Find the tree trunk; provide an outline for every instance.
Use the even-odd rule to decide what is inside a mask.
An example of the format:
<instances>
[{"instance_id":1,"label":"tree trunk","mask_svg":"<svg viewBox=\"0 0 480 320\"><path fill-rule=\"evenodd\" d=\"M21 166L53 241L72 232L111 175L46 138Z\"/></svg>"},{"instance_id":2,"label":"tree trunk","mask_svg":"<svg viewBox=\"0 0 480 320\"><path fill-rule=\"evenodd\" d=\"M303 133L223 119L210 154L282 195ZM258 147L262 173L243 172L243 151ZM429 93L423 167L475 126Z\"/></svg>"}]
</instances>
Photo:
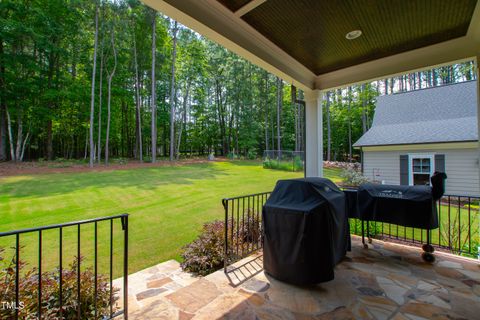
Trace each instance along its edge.
<instances>
[{"instance_id":1,"label":"tree trunk","mask_svg":"<svg viewBox=\"0 0 480 320\"><path fill-rule=\"evenodd\" d=\"M139 89L138 61L136 43L135 32L133 32L134 57L135 77L135 88L136 110L136 136L135 153L135 157L139 159L143 163L143 152L142 148L143 146L141 127L142 129L141 122L141 105Z\"/></svg>"},{"instance_id":2,"label":"tree trunk","mask_svg":"<svg viewBox=\"0 0 480 320\"><path fill-rule=\"evenodd\" d=\"M9 143L10 149L10 153L11 159L12 161L16 161L15 154L14 150L12 133L11 122L11 118L9 113L8 108L4 111L6 112L8 128Z\"/></svg>"},{"instance_id":3,"label":"tree trunk","mask_svg":"<svg viewBox=\"0 0 480 320\"><path fill-rule=\"evenodd\" d=\"M101 51L100 56L100 75L99 84L99 96L98 117L98 128L97 157L97 163L100 163L101 159L101 141L102 113L102 104L103 82L103 66L104 60L103 49L103 45Z\"/></svg>"},{"instance_id":4,"label":"tree trunk","mask_svg":"<svg viewBox=\"0 0 480 320\"><path fill-rule=\"evenodd\" d=\"M87 128L86 132L85 141L84 156L84 160L88 159L87 158L88 153L89 139L89 129Z\"/></svg>"},{"instance_id":5,"label":"tree trunk","mask_svg":"<svg viewBox=\"0 0 480 320\"><path fill-rule=\"evenodd\" d=\"M5 77L5 64L3 58L4 50L3 44L3 40L4 39L0 38L0 161L4 161L7 159L6 146L6 111L5 113L7 103L6 100Z\"/></svg>"},{"instance_id":6,"label":"tree trunk","mask_svg":"<svg viewBox=\"0 0 480 320\"><path fill-rule=\"evenodd\" d=\"M175 130L174 126L175 116L175 75L175 67L177 48L177 37L178 25L177 21L174 21L174 26L172 32L173 36L172 49L172 58L171 73L170 108L170 161L174 161L174 156Z\"/></svg>"},{"instance_id":7,"label":"tree trunk","mask_svg":"<svg viewBox=\"0 0 480 320\"><path fill-rule=\"evenodd\" d=\"M156 162L157 135L156 120L156 113L157 109L156 102L156 81L155 77L156 57L156 19L157 15L156 11L152 9L153 18L152 19L152 59L151 82L151 143L152 155L151 159L152 163Z\"/></svg>"},{"instance_id":8,"label":"tree trunk","mask_svg":"<svg viewBox=\"0 0 480 320\"><path fill-rule=\"evenodd\" d=\"M15 153L15 157L16 161L20 161L21 150L23 138L23 124L22 113L21 108L18 113L17 120L17 139Z\"/></svg>"},{"instance_id":9,"label":"tree trunk","mask_svg":"<svg viewBox=\"0 0 480 320\"><path fill-rule=\"evenodd\" d=\"M30 135L30 132L27 132L27 134L24 140L22 145L21 152L19 160L22 161L23 161L25 149L25 147Z\"/></svg>"},{"instance_id":10,"label":"tree trunk","mask_svg":"<svg viewBox=\"0 0 480 320\"><path fill-rule=\"evenodd\" d=\"M53 160L53 124L51 119L50 118L47 122L47 149L46 151L48 160Z\"/></svg>"},{"instance_id":11,"label":"tree trunk","mask_svg":"<svg viewBox=\"0 0 480 320\"><path fill-rule=\"evenodd\" d=\"M282 149L281 144L281 114L282 110L283 94L283 81L279 78L277 76L277 147L279 152L279 156L281 157L281 153L280 155Z\"/></svg>"},{"instance_id":12,"label":"tree trunk","mask_svg":"<svg viewBox=\"0 0 480 320\"><path fill-rule=\"evenodd\" d=\"M0 161L5 161L7 157L6 150L6 123L5 108L6 104L4 102L4 98L0 103Z\"/></svg>"},{"instance_id":13,"label":"tree trunk","mask_svg":"<svg viewBox=\"0 0 480 320\"><path fill-rule=\"evenodd\" d=\"M186 125L186 116L188 100L190 87L190 82L187 86L184 97L183 104L183 125L180 125L180 131L178 135L178 138L176 152L176 160L179 160L180 152L181 141L182 135L184 128Z\"/></svg>"},{"instance_id":14,"label":"tree trunk","mask_svg":"<svg viewBox=\"0 0 480 320\"><path fill-rule=\"evenodd\" d=\"M114 65L110 74L107 69L108 79L108 87L107 110L107 126L106 130L105 151L105 164L108 165L109 159L109 135L110 131L111 113L111 86L113 77L114 77L117 65L117 55L115 45L115 33L114 26L112 26L111 35L111 39L112 51L114 59ZM98 147L100 150L100 145Z\"/></svg>"},{"instance_id":15,"label":"tree trunk","mask_svg":"<svg viewBox=\"0 0 480 320\"><path fill-rule=\"evenodd\" d=\"M295 151L298 151L299 145L298 132L299 134L298 121L298 106L296 103L296 88L292 83L291 88L291 105L294 111L294 125L295 145Z\"/></svg>"},{"instance_id":16,"label":"tree trunk","mask_svg":"<svg viewBox=\"0 0 480 320\"><path fill-rule=\"evenodd\" d=\"M90 142L90 156L89 165L91 169L94 164L94 141L93 132L94 122L95 88L96 64L97 57L98 37L98 3L97 1L95 11L95 27L94 46L93 67L92 74L91 93L90 116L89 140Z\"/></svg>"}]
</instances>

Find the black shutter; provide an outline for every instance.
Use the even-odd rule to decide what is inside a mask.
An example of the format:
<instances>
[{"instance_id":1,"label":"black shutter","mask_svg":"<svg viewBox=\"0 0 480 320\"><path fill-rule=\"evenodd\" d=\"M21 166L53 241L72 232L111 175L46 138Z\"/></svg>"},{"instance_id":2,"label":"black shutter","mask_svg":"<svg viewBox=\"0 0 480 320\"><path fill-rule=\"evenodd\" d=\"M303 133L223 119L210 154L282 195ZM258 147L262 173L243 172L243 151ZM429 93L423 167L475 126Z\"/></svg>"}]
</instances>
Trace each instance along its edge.
<instances>
[{"instance_id":1,"label":"black shutter","mask_svg":"<svg viewBox=\"0 0 480 320\"><path fill-rule=\"evenodd\" d=\"M440 172L446 173L445 172L445 155L443 154L435 154L434 158L435 164L435 171Z\"/></svg>"},{"instance_id":2,"label":"black shutter","mask_svg":"<svg viewBox=\"0 0 480 320\"><path fill-rule=\"evenodd\" d=\"M400 155L400 185L408 185L409 183L409 176L408 159L408 155Z\"/></svg>"}]
</instances>

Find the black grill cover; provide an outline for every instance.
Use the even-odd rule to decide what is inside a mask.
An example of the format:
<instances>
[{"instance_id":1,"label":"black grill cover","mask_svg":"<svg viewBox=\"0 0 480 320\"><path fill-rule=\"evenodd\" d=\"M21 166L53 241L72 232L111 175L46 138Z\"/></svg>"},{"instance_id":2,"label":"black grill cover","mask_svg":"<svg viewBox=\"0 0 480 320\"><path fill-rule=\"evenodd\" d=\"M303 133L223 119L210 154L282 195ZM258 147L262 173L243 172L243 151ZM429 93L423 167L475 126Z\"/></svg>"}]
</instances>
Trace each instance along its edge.
<instances>
[{"instance_id":1,"label":"black grill cover","mask_svg":"<svg viewBox=\"0 0 480 320\"><path fill-rule=\"evenodd\" d=\"M357 198L358 190L354 189L345 189L344 191L343 189L346 199L346 207L347 217L350 218L360 218L360 215L358 211L357 200Z\"/></svg>"},{"instance_id":2,"label":"black grill cover","mask_svg":"<svg viewBox=\"0 0 480 320\"><path fill-rule=\"evenodd\" d=\"M362 220L377 221L385 222L410 227L426 229L434 229L438 227L438 220L436 208L432 193L432 188L429 186L408 186L368 184L362 184L358 190L358 210Z\"/></svg>"},{"instance_id":3,"label":"black grill cover","mask_svg":"<svg viewBox=\"0 0 480 320\"><path fill-rule=\"evenodd\" d=\"M350 246L350 238L345 208L345 195L332 181L322 178L304 178L306 179L279 180L275 188L263 208L264 246L264 270L269 274L279 280L298 285L312 284L332 280L334 276L334 267L345 255Z\"/></svg>"}]
</instances>

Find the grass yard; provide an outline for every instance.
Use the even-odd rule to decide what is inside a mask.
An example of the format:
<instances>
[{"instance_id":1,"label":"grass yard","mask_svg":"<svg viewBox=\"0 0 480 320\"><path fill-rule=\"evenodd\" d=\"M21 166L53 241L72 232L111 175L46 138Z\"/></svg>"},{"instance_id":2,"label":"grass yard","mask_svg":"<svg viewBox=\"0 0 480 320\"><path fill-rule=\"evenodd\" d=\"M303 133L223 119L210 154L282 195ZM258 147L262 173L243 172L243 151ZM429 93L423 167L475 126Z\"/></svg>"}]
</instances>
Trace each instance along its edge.
<instances>
[{"instance_id":1,"label":"grass yard","mask_svg":"<svg viewBox=\"0 0 480 320\"><path fill-rule=\"evenodd\" d=\"M232 162L218 162L95 172L24 175L0 178L0 232L126 213L130 213L129 228L129 271L133 272L172 258L180 260L181 247L190 242L197 236L204 222L223 218L222 198L272 190L278 179L301 177L303 173L263 169L260 161L236 161ZM44 268L56 267L58 263L58 230L43 232L43 254ZM100 270L106 273L108 265L109 235L109 222L98 225ZM21 259L28 262L32 267L36 266L38 251L38 234L21 237L22 252ZM81 230L81 248L87 264L93 261L93 226L84 226ZM64 229L64 264L70 263L76 253L76 228ZM121 275L121 245L120 222L115 225L114 255L115 259L114 272L117 277ZM340 181L339 170L325 169L325 174L336 182ZM7 249L14 245L14 237L0 239L0 245ZM7 258L14 256L11 249L3 255Z\"/></svg>"}]
</instances>

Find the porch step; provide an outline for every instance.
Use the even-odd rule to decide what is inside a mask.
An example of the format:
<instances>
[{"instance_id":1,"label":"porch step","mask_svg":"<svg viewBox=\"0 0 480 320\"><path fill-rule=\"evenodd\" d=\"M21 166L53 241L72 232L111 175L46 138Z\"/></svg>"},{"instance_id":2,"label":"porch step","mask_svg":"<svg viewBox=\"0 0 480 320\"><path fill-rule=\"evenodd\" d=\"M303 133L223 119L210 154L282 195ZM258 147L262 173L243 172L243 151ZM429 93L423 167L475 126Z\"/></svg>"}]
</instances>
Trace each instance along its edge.
<instances>
[{"instance_id":1,"label":"porch step","mask_svg":"<svg viewBox=\"0 0 480 320\"><path fill-rule=\"evenodd\" d=\"M157 302L162 301L164 297L180 289L188 286L198 281L200 278L195 277L189 273L182 271L180 263L174 260L170 260L159 264L129 275L128 280L128 292L129 296L128 300L129 314L134 315L137 310L144 309L153 301ZM119 309L123 309L123 278L119 278L113 281L113 286L120 289L117 295L120 299L116 302Z\"/></svg>"}]
</instances>

